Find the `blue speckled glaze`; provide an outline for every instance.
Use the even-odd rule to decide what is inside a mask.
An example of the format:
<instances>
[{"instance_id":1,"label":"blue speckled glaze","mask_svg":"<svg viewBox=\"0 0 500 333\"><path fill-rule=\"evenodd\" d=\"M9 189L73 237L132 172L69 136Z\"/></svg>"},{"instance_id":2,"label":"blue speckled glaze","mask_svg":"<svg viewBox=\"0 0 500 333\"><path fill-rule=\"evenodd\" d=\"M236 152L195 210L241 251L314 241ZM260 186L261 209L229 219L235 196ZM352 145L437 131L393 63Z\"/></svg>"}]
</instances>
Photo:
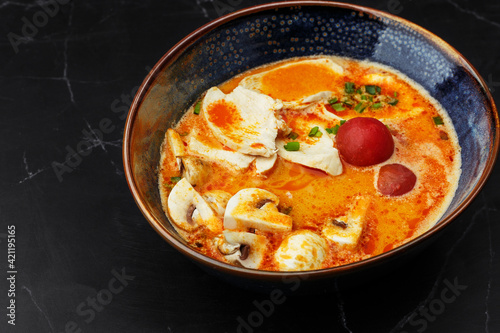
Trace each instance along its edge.
<instances>
[{"instance_id":1,"label":"blue speckled glaze","mask_svg":"<svg viewBox=\"0 0 500 333\"><path fill-rule=\"evenodd\" d=\"M494 138L492 107L483 88L479 84L476 77L470 73L467 63L448 53L425 32L419 31L414 27L386 17L380 17L346 8L333 7L303 6L265 10L234 19L213 29L191 44L175 62L182 65L182 70L167 68L164 74L176 81L174 85L169 87L166 95L172 107L172 96L178 109L184 109L194 102L197 97L207 89L251 68L272 62L294 57L317 55L333 55L373 61L395 68L423 86L448 112L457 131L462 151L463 171L457 194L449 209L454 210L469 194L478 182L490 156Z\"/></svg>"}]
</instances>

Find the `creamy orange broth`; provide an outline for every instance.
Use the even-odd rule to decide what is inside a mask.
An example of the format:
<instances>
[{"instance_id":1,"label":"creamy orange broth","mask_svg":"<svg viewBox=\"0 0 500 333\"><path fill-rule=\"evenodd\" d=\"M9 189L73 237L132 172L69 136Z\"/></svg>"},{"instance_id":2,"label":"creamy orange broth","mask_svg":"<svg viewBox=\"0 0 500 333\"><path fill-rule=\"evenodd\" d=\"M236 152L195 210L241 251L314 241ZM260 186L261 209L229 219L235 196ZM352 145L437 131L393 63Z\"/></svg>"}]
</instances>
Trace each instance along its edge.
<instances>
[{"instance_id":1,"label":"creamy orange broth","mask_svg":"<svg viewBox=\"0 0 500 333\"><path fill-rule=\"evenodd\" d=\"M396 94L399 101L396 106L388 106L375 110L368 109L360 114L348 107L345 111L335 111L327 104L327 110L345 119L356 117L372 117L380 120L389 127L395 143L395 152L387 162L367 167L356 167L342 161L343 171L341 175L331 176L322 171L295 164L278 158L275 167L263 176L255 175L253 164L248 172L236 173L232 170L227 170L216 163L207 163L212 170L208 181L195 187L198 193L216 189L226 191L233 195L241 189L258 187L269 191L280 197L278 209L289 214L293 221L293 230L308 229L320 235L324 225L333 219L348 213L357 198L364 197L369 198L370 204L365 218L367 222L358 245L353 249L344 248L328 240L327 259L322 263L323 268L341 265L373 256L390 250L418 236L430 228L444 212L453 196L460 176L460 151L455 131L448 116L438 103L416 84L392 69L371 63L339 58L332 58L344 67L344 75L331 75L318 66L304 65L289 69L276 70L262 81L264 94L285 101L292 101L327 90L342 96L345 82L352 82L359 86L367 83L362 81L365 75L378 73L393 79L377 83L384 95L392 96ZM416 186L409 193L398 197L384 196L378 192L376 186L378 171L383 164L400 163L410 168L417 176ZM213 243L213 238L217 235L202 226L193 232L179 231L182 236L200 252L219 260L226 261ZM193 114L193 105L175 128L185 141L192 132L205 133L209 144L215 141L201 116ZM274 253L287 233L272 233L255 230L256 234L265 235L269 241L268 250L260 269L277 270ZM164 145L160 177L166 184L170 178L180 176L173 166L174 158ZM296 117L309 117L311 121L329 128L337 125L339 121L327 121L312 114L305 115L298 112L291 114L282 111L282 117L293 130ZM283 64L278 63L251 70L230 80L219 87L225 93L231 92L243 78ZM165 197L170 190L168 185L160 184L160 190ZM219 121L232 120L221 108ZM444 121L444 125L437 126L432 119L440 115ZM302 138L307 139L307 133L298 133Z\"/></svg>"}]
</instances>

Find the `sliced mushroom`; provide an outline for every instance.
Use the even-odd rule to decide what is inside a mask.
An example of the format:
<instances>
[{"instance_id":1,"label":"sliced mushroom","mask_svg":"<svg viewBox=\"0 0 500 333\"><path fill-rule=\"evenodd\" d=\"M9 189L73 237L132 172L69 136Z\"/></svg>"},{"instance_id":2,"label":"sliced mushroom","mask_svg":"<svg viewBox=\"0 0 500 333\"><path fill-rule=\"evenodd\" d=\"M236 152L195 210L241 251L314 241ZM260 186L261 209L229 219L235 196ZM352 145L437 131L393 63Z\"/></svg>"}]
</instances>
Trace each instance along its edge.
<instances>
[{"instance_id":1,"label":"sliced mushroom","mask_svg":"<svg viewBox=\"0 0 500 333\"><path fill-rule=\"evenodd\" d=\"M190 184L194 186L195 185L200 185L204 183L209 179L211 172L211 166L206 162L196 157L192 156L182 156L182 177L187 179Z\"/></svg>"},{"instance_id":2,"label":"sliced mushroom","mask_svg":"<svg viewBox=\"0 0 500 333\"><path fill-rule=\"evenodd\" d=\"M224 217L224 228L232 230L246 230L252 228L264 231L281 232L292 230L292 218L289 216L278 211L279 198L271 192L257 188L249 188L238 191L230 200L227 205Z\"/></svg>"},{"instance_id":3,"label":"sliced mushroom","mask_svg":"<svg viewBox=\"0 0 500 333\"><path fill-rule=\"evenodd\" d=\"M230 193L220 190L213 190L205 192L202 196L212 208L219 218L223 218L226 208L227 204L231 197Z\"/></svg>"},{"instance_id":4,"label":"sliced mushroom","mask_svg":"<svg viewBox=\"0 0 500 333\"><path fill-rule=\"evenodd\" d=\"M226 230L223 231L225 241L223 244L219 244L218 248L225 257L230 263L242 265L244 267L258 269L264 257L264 254L268 245L267 238L264 236L246 232L241 232Z\"/></svg>"},{"instance_id":5,"label":"sliced mushroom","mask_svg":"<svg viewBox=\"0 0 500 333\"><path fill-rule=\"evenodd\" d=\"M216 245L218 250L222 255L226 256L234 254L239 251L240 247L240 243L230 243L226 242L223 235L215 237L213 241L215 245Z\"/></svg>"},{"instance_id":6,"label":"sliced mushroom","mask_svg":"<svg viewBox=\"0 0 500 333\"><path fill-rule=\"evenodd\" d=\"M308 230L299 230L289 235L283 240L275 254L275 259L278 264L279 270L284 271L297 271L317 269L321 268L323 262L326 256L327 243L325 239L313 232Z\"/></svg>"},{"instance_id":7,"label":"sliced mushroom","mask_svg":"<svg viewBox=\"0 0 500 333\"><path fill-rule=\"evenodd\" d=\"M167 202L168 213L173 223L180 228L186 231L191 231L202 225L206 226L210 230L214 232L221 232L222 228L222 223L210 206L196 191L187 180L183 178L176 184L170 193Z\"/></svg>"},{"instance_id":8,"label":"sliced mushroom","mask_svg":"<svg viewBox=\"0 0 500 333\"><path fill-rule=\"evenodd\" d=\"M324 226L322 232L325 237L341 246L353 249L358 243L366 223L366 213L371 202L369 198L363 197L357 198L347 215L348 216L341 217L331 221Z\"/></svg>"},{"instance_id":9,"label":"sliced mushroom","mask_svg":"<svg viewBox=\"0 0 500 333\"><path fill-rule=\"evenodd\" d=\"M185 148L182 140L179 134L174 130L170 128L169 128L166 133L166 134L168 149L170 149L173 155L176 159L176 166L179 172L181 172L182 168L182 166L181 157L185 155Z\"/></svg>"}]
</instances>

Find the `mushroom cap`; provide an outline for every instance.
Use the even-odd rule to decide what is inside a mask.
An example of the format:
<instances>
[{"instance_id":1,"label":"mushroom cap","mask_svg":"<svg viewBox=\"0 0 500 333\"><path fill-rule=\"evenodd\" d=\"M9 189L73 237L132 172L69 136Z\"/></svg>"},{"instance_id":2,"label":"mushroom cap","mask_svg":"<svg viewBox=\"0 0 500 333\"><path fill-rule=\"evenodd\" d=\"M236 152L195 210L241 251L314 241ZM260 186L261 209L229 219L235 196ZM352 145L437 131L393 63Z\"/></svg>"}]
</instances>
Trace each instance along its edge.
<instances>
[{"instance_id":1,"label":"mushroom cap","mask_svg":"<svg viewBox=\"0 0 500 333\"><path fill-rule=\"evenodd\" d=\"M279 212L277 206L279 203L279 198L274 194L266 190L255 188L248 188L239 191L230 199L227 205L224 217L224 228L234 230L246 230L251 228L263 231L279 232L290 231L292 228L292 218L285 214Z\"/></svg>"},{"instance_id":2,"label":"mushroom cap","mask_svg":"<svg viewBox=\"0 0 500 333\"><path fill-rule=\"evenodd\" d=\"M267 238L264 236L252 233L227 230L223 230L223 234L226 242L230 244L240 244L240 247L238 251L230 255L225 256L228 261L232 263L237 263L247 268L251 268L258 269L264 257L268 244ZM243 257L242 245L249 247L245 250L247 251Z\"/></svg>"},{"instance_id":3,"label":"mushroom cap","mask_svg":"<svg viewBox=\"0 0 500 333\"><path fill-rule=\"evenodd\" d=\"M214 232L220 232L222 229L222 223L210 206L203 198L191 185L185 178L182 178L174 187L170 193L167 202L167 207L169 216L174 223L180 228L186 231L192 231L202 225L206 226L210 230Z\"/></svg>"}]
</instances>

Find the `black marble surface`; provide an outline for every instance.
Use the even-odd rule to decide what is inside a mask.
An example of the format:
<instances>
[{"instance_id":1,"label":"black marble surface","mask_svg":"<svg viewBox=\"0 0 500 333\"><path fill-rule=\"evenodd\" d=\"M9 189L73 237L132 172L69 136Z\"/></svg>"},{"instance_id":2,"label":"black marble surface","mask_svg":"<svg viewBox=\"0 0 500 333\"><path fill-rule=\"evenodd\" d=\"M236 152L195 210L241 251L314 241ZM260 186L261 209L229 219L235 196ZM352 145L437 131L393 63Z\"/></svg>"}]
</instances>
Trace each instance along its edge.
<instances>
[{"instance_id":1,"label":"black marble surface","mask_svg":"<svg viewBox=\"0 0 500 333\"><path fill-rule=\"evenodd\" d=\"M405 332L500 332L500 169L498 163L484 189L466 211L451 225L441 239L396 271L349 290L339 285L336 293L310 296L291 295L270 301L270 295L253 293L235 288L205 273L162 240L148 224L135 205L124 178L121 149L124 118L134 89L164 53L191 31L223 14L263 2L250 0L100 1L42 0L38 1L0 0L0 283L0 332ZM495 99L500 101L500 2L461 0L366 0L354 2L397 14L424 27L444 39L465 56L487 81ZM9 294L8 232L15 226L15 296ZM9 303L15 299L15 326L8 323ZM85 156L75 154L76 149L84 149Z\"/></svg>"}]
</instances>

